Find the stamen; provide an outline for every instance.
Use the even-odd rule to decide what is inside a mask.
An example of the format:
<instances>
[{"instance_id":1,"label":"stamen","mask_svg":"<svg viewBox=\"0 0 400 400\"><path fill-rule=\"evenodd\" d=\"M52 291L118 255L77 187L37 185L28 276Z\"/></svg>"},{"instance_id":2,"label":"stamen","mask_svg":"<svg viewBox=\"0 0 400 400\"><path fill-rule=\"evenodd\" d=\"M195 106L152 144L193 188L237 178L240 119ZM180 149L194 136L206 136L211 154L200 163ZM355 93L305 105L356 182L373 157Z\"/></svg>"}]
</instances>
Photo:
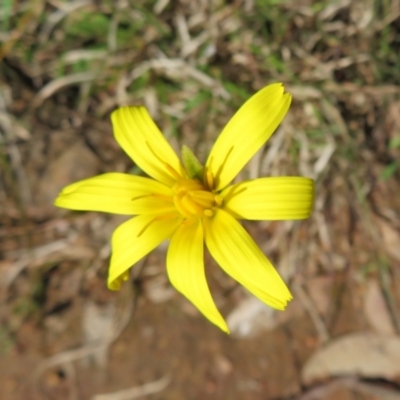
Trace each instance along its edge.
<instances>
[{"instance_id":1,"label":"stamen","mask_svg":"<svg viewBox=\"0 0 400 400\"><path fill-rule=\"evenodd\" d=\"M232 199L235 196L247 190L247 187L241 187L240 189L236 190L239 186L240 185L235 185L231 187L228 193L224 196L224 199L227 203L227 201ZM221 203L222 205L222 202Z\"/></svg>"},{"instance_id":2,"label":"stamen","mask_svg":"<svg viewBox=\"0 0 400 400\"><path fill-rule=\"evenodd\" d=\"M164 214L155 216L154 218L147 223L137 235L137 237L139 237L147 230L150 225L156 221L168 220L169 219L177 218L177 215L174 213L170 213L168 214Z\"/></svg>"},{"instance_id":3,"label":"stamen","mask_svg":"<svg viewBox=\"0 0 400 400\"><path fill-rule=\"evenodd\" d=\"M183 225L188 226L193 224L198 221L196 218L191 217L186 219L181 222Z\"/></svg>"},{"instance_id":4,"label":"stamen","mask_svg":"<svg viewBox=\"0 0 400 400\"><path fill-rule=\"evenodd\" d=\"M206 216L210 217L214 215L213 208L221 205L223 200L220 196L209 190L200 182L196 179L180 179L173 185L172 189L174 193L173 199L177 210L184 218L200 218Z\"/></svg>"},{"instance_id":5,"label":"stamen","mask_svg":"<svg viewBox=\"0 0 400 400\"><path fill-rule=\"evenodd\" d=\"M177 213L173 212L170 212L170 213L159 215L155 218L159 221L164 221L170 219L174 219L178 217Z\"/></svg>"},{"instance_id":6,"label":"stamen","mask_svg":"<svg viewBox=\"0 0 400 400\"><path fill-rule=\"evenodd\" d=\"M203 209L209 208L213 206L214 204L214 202L212 201L201 199L191 199Z\"/></svg>"},{"instance_id":7,"label":"stamen","mask_svg":"<svg viewBox=\"0 0 400 400\"><path fill-rule=\"evenodd\" d=\"M143 195L134 197L130 200L133 201L148 197L153 197L158 199L161 200L168 202L173 202L173 198L171 196L167 196L158 194L146 194L148 195Z\"/></svg>"},{"instance_id":8,"label":"stamen","mask_svg":"<svg viewBox=\"0 0 400 400\"><path fill-rule=\"evenodd\" d=\"M185 209L181 203L180 199L176 199L174 203L176 208L177 208L178 212L185 217L188 218L192 217L193 215Z\"/></svg>"},{"instance_id":9,"label":"stamen","mask_svg":"<svg viewBox=\"0 0 400 400\"><path fill-rule=\"evenodd\" d=\"M179 179L181 178L181 175L170 165L161 159L152 148L148 142L147 140L146 142L145 142L151 152L155 158L159 160L170 173L174 178L178 180Z\"/></svg>"},{"instance_id":10,"label":"stamen","mask_svg":"<svg viewBox=\"0 0 400 400\"><path fill-rule=\"evenodd\" d=\"M139 199L153 196L153 194L146 194L148 195L143 195L134 197L130 200L133 201L134 201Z\"/></svg>"},{"instance_id":11,"label":"stamen","mask_svg":"<svg viewBox=\"0 0 400 400\"><path fill-rule=\"evenodd\" d=\"M174 178L178 180L179 179L181 178L181 175L171 166L167 163L165 162L163 162L164 166L171 174Z\"/></svg>"},{"instance_id":12,"label":"stamen","mask_svg":"<svg viewBox=\"0 0 400 400\"><path fill-rule=\"evenodd\" d=\"M201 183L196 180L182 179L181 179L176 182L172 188L174 192L178 194L181 193L185 193L193 191L200 191L204 190L203 185L202 187Z\"/></svg>"},{"instance_id":13,"label":"stamen","mask_svg":"<svg viewBox=\"0 0 400 400\"><path fill-rule=\"evenodd\" d=\"M213 202L214 200L215 195L213 193L202 190L193 190L189 192L189 193L193 199L199 200L200 201L204 201L208 203Z\"/></svg>"},{"instance_id":14,"label":"stamen","mask_svg":"<svg viewBox=\"0 0 400 400\"><path fill-rule=\"evenodd\" d=\"M223 200L221 196L217 195L215 195L214 198L215 203L219 206L221 206L223 202Z\"/></svg>"},{"instance_id":15,"label":"stamen","mask_svg":"<svg viewBox=\"0 0 400 400\"><path fill-rule=\"evenodd\" d=\"M154 221L155 223L156 217L154 218L147 223L138 234L137 237L139 238L147 229Z\"/></svg>"},{"instance_id":16,"label":"stamen","mask_svg":"<svg viewBox=\"0 0 400 400\"><path fill-rule=\"evenodd\" d=\"M201 207L192 200L189 195L186 195L181 198L182 204L185 208L187 210L193 215L201 216L203 212L203 208Z\"/></svg>"},{"instance_id":17,"label":"stamen","mask_svg":"<svg viewBox=\"0 0 400 400\"><path fill-rule=\"evenodd\" d=\"M226 163L228 158L232 152L234 148L234 146L232 146L227 153L224 160L220 165L216 173L215 174L215 180L219 181L218 180L220 175L223 168Z\"/></svg>"},{"instance_id":18,"label":"stamen","mask_svg":"<svg viewBox=\"0 0 400 400\"><path fill-rule=\"evenodd\" d=\"M185 180L184 184L188 191L194 191L198 190L200 191L204 190L204 188L200 182L196 180L191 180L187 179L189 180Z\"/></svg>"},{"instance_id":19,"label":"stamen","mask_svg":"<svg viewBox=\"0 0 400 400\"><path fill-rule=\"evenodd\" d=\"M157 199L161 199L167 202L169 202L173 203L173 199L172 196L167 196L156 194L153 196L157 198Z\"/></svg>"},{"instance_id":20,"label":"stamen","mask_svg":"<svg viewBox=\"0 0 400 400\"><path fill-rule=\"evenodd\" d=\"M204 177L205 184L209 190L212 190L214 187L214 181L212 173L210 171L206 170Z\"/></svg>"}]
</instances>

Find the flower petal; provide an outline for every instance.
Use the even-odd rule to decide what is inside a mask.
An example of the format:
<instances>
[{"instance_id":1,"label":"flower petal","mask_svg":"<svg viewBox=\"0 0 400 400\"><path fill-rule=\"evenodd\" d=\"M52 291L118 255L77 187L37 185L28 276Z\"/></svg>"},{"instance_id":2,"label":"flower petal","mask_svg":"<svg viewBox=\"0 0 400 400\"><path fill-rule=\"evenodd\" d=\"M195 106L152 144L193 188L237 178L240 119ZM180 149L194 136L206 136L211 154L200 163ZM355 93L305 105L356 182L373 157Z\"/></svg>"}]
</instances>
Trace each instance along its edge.
<instances>
[{"instance_id":1,"label":"flower petal","mask_svg":"<svg viewBox=\"0 0 400 400\"><path fill-rule=\"evenodd\" d=\"M111 118L113 125L115 138L120 145L136 164L151 177L170 186L176 181L177 175L181 174L182 168L179 159L174 151L151 118L145 107L121 107L112 113Z\"/></svg>"},{"instance_id":2,"label":"flower petal","mask_svg":"<svg viewBox=\"0 0 400 400\"><path fill-rule=\"evenodd\" d=\"M189 225L181 225L174 234L171 240L167 256L167 270L169 278L173 286L198 308L204 315L207 318L225 332L229 332L227 325L223 318L216 307L209 290L205 275L204 267L203 230L201 223L194 223Z\"/></svg>"},{"instance_id":3,"label":"flower petal","mask_svg":"<svg viewBox=\"0 0 400 400\"><path fill-rule=\"evenodd\" d=\"M244 286L257 297L264 302L274 308L283 310L292 297L287 287L278 273L256 244L245 230L236 220L223 210L218 210L213 218L204 219L205 238L206 244L211 254L218 263L227 273Z\"/></svg>"},{"instance_id":4,"label":"flower petal","mask_svg":"<svg viewBox=\"0 0 400 400\"><path fill-rule=\"evenodd\" d=\"M175 209L172 199L172 190L167 186L159 182L152 179L120 173L107 173L95 177L79 181L68 186L63 189L55 201L55 205L59 207L75 210L88 210L130 215L137 214L163 214L173 212Z\"/></svg>"},{"instance_id":5,"label":"flower petal","mask_svg":"<svg viewBox=\"0 0 400 400\"><path fill-rule=\"evenodd\" d=\"M119 290L121 281L128 279L128 270L138 261L145 256L162 242L171 236L181 222L181 218L170 218L158 216L145 215L141 215L128 220L120 225L114 232L112 238L112 254L109 271L108 282L109 289L114 290Z\"/></svg>"},{"instance_id":6,"label":"flower petal","mask_svg":"<svg viewBox=\"0 0 400 400\"><path fill-rule=\"evenodd\" d=\"M277 83L265 87L254 95L241 107L224 128L213 147L208 158L206 166L215 179L216 184L215 189L220 190L227 186L243 167L262 146L269 138L281 122L288 110L291 100L291 95L287 93L285 95L282 83Z\"/></svg>"},{"instance_id":7,"label":"flower petal","mask_svg":"<svg viewBox=\"0 0 400 400\"><path fill-rule=\"evenodd\" d=\"M314 180L303 177L267 177L243 182L226 188L221 194L224 200L224 204L223 208L236 218L255 220L291 220L304 219L308 218L311 214L314 198Z\"/></svg>"}]
</instances>

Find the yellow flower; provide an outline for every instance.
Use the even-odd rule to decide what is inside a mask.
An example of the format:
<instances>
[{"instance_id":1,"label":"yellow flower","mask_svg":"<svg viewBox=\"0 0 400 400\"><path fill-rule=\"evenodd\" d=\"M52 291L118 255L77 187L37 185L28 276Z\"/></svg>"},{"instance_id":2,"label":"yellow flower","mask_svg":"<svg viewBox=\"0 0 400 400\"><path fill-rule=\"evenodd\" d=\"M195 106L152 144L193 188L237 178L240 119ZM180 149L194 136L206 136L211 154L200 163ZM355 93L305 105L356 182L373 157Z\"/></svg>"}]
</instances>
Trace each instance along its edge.
<instances>
[{"instance_id":1,"label":"yellow flower","mask_svg":"<svg viewBox=\"0 0 400 400\"><path fill-rule=\"evenodd\" d=\"M55 202L56 206L77 210L88 210L130 215L136 215L117 227L112 237L112 254L108 279L108 288L118 290L122 281L127 280L130 268L166 239L170 240L166 263L168 276L173 286L198 308L209 320L224 331L229 332L227 325L214 303L206 281L203 256L205 243L211 254L225 272L244 286L257 297L273 308L283 310L292 297L287 287L275 269L237 219L260 220L292 220L309 218L313 206L314 186L312 179L301 177L274 177L251 180L231 185L232 180L257 151L262 147L283 119L291 102L290 94L285 93L282 84L276 83L263 88L248 100L233 117L222 131L211 151L204 168L187 147L182 148L182 162L177 156L155 124L144 107L122 107L113 112L111 117L116 140L131 158L150 178L120 173L107 173L77 182L64 188Z\"/></svg>"}]
</instances>

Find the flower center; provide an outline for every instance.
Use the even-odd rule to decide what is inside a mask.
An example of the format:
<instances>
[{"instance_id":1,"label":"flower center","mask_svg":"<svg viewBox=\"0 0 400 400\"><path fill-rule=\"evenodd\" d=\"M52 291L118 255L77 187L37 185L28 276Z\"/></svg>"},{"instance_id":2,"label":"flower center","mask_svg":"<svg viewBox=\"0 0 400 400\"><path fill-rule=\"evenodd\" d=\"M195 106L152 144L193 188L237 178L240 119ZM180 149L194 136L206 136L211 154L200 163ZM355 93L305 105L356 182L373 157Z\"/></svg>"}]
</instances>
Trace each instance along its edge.
<instances>
[{"instance_id":1,"label":"flower center","mask_svg":"<svg viewBox=\"0 0 400 400\"><path fill-rule=\"evenodd\" d=\"M222 198L218 195L206 189L202 183L196 179L188 179L182 178L177 181L173 187L174 197L173 195L174 204L181 215L187 218L194 217L201 217L205 216L210 217L214 214L214 209L222 204Z\"/></svg>"}]
</instances>

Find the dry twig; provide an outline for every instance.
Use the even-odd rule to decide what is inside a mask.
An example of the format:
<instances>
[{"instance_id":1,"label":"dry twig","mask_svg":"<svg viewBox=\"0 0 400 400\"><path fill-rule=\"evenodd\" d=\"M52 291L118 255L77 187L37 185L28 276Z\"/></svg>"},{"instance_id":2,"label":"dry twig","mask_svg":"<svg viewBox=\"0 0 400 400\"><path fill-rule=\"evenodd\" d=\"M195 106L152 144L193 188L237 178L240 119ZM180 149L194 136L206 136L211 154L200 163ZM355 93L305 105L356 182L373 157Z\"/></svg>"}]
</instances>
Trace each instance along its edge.
<instances>
[{"instance_id":1,"label":"dry twig","mask_svg":"<svg viewBox=\"0 0 400 400\"><path fill-rule=\"evenodd\" d=\"M164 376L164 377L158 380L147 383L143 385L130 388L111 393L105 394L101 394L93 396L91 400L132 400L136 399L153 394L159 393L167 387L171 380L168 376Z\"/></svg>"}]
</instances>

